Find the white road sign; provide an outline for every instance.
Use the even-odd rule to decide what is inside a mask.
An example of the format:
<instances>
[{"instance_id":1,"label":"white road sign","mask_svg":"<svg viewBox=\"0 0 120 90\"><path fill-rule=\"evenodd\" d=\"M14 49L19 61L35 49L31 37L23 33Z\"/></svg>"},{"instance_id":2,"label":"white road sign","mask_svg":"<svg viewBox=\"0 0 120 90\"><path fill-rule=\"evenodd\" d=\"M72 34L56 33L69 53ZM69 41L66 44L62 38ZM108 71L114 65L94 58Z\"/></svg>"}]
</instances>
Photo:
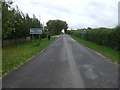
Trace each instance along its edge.
<instances>
[{"instance_id":1,"label":"white road sign","mask_svg":"<svg viewBox=\"0 0 120 90\"><path fill-rule=\"evenodd\" d=\"M40 28L30 28L30 34L42 34L42 29Z\"/></svg>"}]
</instances>

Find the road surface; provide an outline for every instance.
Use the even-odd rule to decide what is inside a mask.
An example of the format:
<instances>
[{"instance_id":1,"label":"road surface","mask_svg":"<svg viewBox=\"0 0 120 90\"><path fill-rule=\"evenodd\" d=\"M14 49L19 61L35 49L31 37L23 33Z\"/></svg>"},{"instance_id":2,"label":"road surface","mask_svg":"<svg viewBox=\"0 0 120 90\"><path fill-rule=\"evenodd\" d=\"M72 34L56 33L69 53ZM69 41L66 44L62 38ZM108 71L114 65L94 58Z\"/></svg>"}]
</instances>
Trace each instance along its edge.
<instances>
[{"instance_id":1,"label":"road surface","mask_svg":"<svg viewBox=\"0 0 120 90\"><path fill-rule=\"evenodd\" d=\"M19 69L14 70L4 77L3 78L3 88L117 88L118 86L118 68L117 64L112 63L111 61L99 55L80 44L78 42L71 38L67 35L61 35L40 54L30 61L29 61L18 68Z\"/></svg>"}]
</instances>

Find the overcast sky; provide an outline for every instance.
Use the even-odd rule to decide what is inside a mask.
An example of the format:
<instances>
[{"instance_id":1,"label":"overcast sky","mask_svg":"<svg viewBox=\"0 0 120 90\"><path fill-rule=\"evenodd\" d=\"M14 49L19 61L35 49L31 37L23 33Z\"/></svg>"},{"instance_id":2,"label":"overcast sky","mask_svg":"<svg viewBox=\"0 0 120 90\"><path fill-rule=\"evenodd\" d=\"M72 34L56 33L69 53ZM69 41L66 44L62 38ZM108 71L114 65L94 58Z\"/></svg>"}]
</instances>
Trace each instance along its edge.
<instances>
[{"instance_id":1,"label":"overcast sky","mask_svg":"<svg viewBox=\"0 0 120 90\"><path fill-rule=\"evenodd\" d=\"M15 1L13 5L15 6L16 4L19 8L19 9L25 13L30 13L28 14L32 17L33 14L35 14L37 18L41 19L42 24L43 22L45 23L49 20L53 20L58 19L66 21L68 23L69 29L74 29L90 27L94 28L103 27L110 27L110 28L114 27L118 25L118 1L120 0L12 0Z\"/></svg>"}]
</instances>

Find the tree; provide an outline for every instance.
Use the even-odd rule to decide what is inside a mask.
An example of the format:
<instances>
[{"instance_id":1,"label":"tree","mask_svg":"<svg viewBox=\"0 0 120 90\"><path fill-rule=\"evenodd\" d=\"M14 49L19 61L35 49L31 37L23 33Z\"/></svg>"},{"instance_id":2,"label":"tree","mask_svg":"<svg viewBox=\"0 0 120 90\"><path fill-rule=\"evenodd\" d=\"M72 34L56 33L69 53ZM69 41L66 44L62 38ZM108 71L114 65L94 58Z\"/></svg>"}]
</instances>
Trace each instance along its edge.
<instances>
[{"instance_id":1,"label":"tree","mask_svg":"<svg viewBox=\"0 0 120 90\"><path fill-rule=\"evenodd\" d=\"M11 3L3 2L2 3L2 32L3 38L6 38L12 33L10 32L15 31L14 25L15 26L13 22L11 21L15 21L14 15L11 10L8 10L9 6L10 8Z\"/></svg>"},{"instance_id":2,"label":"tree","mask_svg":"<svg viewBox=\"0 0 120 90\"><path fill-rule=\"evenodd\" d=\"M64 29L66 33L68 26L68 25L65 21L59 20L50 20L45 24L47 24L48 32L49 30L51 34L55 35L56 34L60 34L63 29Z\"/></svg>"},{"instance_id":3,"label":"tree","mask_svg":"<svg viewBox=\"0 0 120 90\"><path fill-rule=\"evenodd\" d=\"M24 14L22 11L21 12L17 6L15 7L17 8L11 8L11 6L12 2L3 2L2 5L2 17L3 15L2 20L2 24L3 22L2 27L2 31L3 39L12 39L14 38L16 40L18 38L24 37L25 38L28 36L30 36L29 32L30 28L42 28L42 24L40 22L36 17L37 16L33 15L33 18L30 18L28 14Z\"/></svg>"}]
</instances>

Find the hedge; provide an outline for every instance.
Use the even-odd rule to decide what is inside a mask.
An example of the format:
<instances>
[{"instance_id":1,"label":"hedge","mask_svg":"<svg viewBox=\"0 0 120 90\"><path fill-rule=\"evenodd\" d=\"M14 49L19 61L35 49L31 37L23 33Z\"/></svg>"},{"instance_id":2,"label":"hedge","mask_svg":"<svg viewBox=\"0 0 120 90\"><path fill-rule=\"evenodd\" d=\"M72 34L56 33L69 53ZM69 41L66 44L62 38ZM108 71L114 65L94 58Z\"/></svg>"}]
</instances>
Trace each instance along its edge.
<instances>
[{"instance_id":1,"label":"hedge","mask_svg":"<svg viewBox=\"0 0 120 90\"><path fill-rule=\"evenodd\" d=\"M117 27L112 29L106 28L100 28L92 29L78 30L77 31L75 30L67 31L67 33L78 37L83 39L86 40L93 42L97 44L110 47L118 51L120 50L120 27Z\"/></svg>"}]
</instances>

